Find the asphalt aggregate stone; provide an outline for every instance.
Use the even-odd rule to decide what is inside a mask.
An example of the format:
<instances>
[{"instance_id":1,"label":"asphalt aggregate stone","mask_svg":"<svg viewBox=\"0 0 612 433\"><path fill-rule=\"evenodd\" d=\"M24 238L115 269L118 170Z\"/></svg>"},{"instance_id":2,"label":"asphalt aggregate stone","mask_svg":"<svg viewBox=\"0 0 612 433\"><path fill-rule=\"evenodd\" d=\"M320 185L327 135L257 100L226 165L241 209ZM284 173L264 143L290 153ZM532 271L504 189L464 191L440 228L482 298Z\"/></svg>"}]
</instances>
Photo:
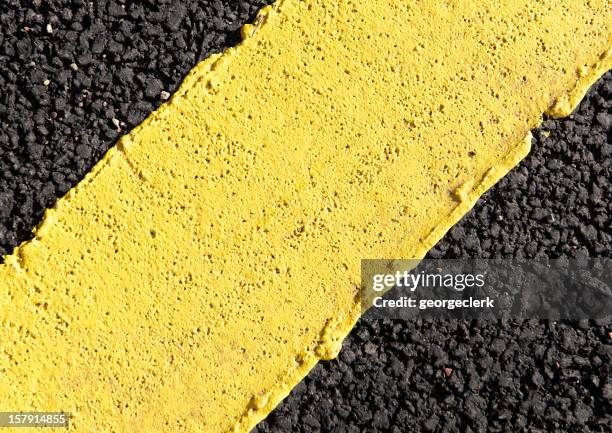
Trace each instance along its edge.
<instances>
[{"instance_id":1,"label":"asphalt aggregate stone","mask_svg":"<svg viewBox=\"0 0 612 433\"><path fill-rule=\"evenodd\" d=\"M79 181L117 139L143 120L174 91L184 76L199 60L238 43L240 26L253 19L258 9L272 0L233 1L229 0L147 0L132 2L125 0L4 0L0 5L0 255L10 253L15 246L28 239L45 210ZM254 432L490 432L609 432L612 424L612 322L606 321L557 322L547 321L496 322L423 320L399 321L362 319L350 334L337 360L320 363ZM591 90L570 119L546 121L534 133L533 152L483 197L474 209L442 239L428 255L433 258L541 257L612 257L612 213L610 182L612 176L612 73L608 72Z\"/></svg>"}]
</instances>

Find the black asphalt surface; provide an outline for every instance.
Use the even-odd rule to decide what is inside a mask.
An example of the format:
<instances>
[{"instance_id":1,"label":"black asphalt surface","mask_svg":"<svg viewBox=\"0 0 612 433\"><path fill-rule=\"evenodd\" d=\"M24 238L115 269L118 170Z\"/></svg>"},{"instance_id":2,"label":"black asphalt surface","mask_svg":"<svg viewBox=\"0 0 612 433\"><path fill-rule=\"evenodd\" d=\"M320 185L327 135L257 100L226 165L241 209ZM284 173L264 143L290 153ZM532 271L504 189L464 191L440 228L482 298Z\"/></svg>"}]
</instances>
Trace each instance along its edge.
<instances>
[{"instance_id":1,"label":"black asphalt surface","mask_svg":"<svg viewBox=\"0 0 612 433\"><path fill-rule=\"evenodd\" d=\"M77 183L113 143L163 102L197 61L238 42L240 25L253 19L258 8L271 1L117 0L1 0L0 5L0 256L27 239L45 209ZM612 405L611 363L612 353L612 323L608 321L556 322L535 321L496 323L436 321L391 322L361 320L348 338L337 361L322 362L254 432L610 432ZM612 184L612 72L593 87L573 117L559 121L547 120L535 134L532 154L480 200L478 204L430 253L430 257L612 257Z\"/></svg>"}]
</instances>

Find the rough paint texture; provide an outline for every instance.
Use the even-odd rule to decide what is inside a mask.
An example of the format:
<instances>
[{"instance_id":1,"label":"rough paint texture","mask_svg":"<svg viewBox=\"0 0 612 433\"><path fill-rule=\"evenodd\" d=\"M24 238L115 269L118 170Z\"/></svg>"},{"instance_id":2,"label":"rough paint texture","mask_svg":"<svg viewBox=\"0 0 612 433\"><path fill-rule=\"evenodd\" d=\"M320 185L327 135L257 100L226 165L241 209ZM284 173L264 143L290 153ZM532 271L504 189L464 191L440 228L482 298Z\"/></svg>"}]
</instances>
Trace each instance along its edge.
<instances>
[{"instance_id":1,"label":"rough paint texture","mask_svg":"<svg viewBox=\"0 0 612 433\"><path fill-rule=\"evenodd\" d=\"M358 314L354 297L361 257L420 257L473 204L474 200L527 152L524 137L556 99L576 87L580 90L609 64L609 11L606 3L518 2L500 9L496 2L424 2L418 6L380 0L363 5L284 2L244 44L197 67L172 100L117 144L76 189L48 211L33 240L17 249L0 269L2 341L13 341L0 360L5 379L0 386L0 401L10 401L8 409L66 409L74 414L73 429L81 431L245 431L265 415L318 360L333 356ZM564 114L575 96L557 105L557 114ZM463 118L460 128L448 119Z\"/></svg>"}]
</instances>

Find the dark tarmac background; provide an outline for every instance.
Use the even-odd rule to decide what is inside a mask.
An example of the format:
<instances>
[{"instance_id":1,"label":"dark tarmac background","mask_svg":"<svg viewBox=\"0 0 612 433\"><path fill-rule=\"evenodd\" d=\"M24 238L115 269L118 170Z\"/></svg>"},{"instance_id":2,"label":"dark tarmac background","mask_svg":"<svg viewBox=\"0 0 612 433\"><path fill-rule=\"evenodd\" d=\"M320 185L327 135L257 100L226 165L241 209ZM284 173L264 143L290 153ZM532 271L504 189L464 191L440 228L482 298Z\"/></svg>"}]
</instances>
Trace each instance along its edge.
<instances>
[{"instance_id":1,"label":"dark tarmac background","mask_svg":"<svg viewBox=\"0 0 612 433\"><path fill-rule=\"evenodd\" d=\"M15 246L31 237L31 229L40 221L43 211L74 186L114 142L160 105L197 61L239 42L239 26L252 20L257 10L271 1L117 0L2 0L0 4L0 255L10 253ZM490 323L437 321L398 322L361 320L346 341L338 360L322 362L254 432L502 432L610 432L612 423L612 386L611 382L612 326L611 321ZM573 117L559 121L547 120L534 134L533 153L481 199L477 205L429 254L430 258L572 256L612 257L612 208L611 195L612 155L612 73L608 72L591 90Z\"/></svg>"}]
</instances>

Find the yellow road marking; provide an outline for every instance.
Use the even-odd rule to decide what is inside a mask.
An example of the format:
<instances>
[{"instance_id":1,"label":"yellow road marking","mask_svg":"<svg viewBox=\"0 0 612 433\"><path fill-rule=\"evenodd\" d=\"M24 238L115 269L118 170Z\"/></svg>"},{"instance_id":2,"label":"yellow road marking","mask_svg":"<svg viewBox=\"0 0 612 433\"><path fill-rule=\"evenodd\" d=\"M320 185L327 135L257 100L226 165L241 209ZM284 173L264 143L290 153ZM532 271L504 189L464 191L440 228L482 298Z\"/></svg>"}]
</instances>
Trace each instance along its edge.
<instances>
[{"instance_id":1,"label":"yellow road marking","mask_svg":"<svg viewBox=\"0 0 612 433\"><path fill-rule=\"evenodd\" d=\"M565 116L595 77L610 67L610 7L608 1L423 1L386 0L340 1L286 1L264 11L257 25L242 31L247 38L240 46L202 62L190 74L174 97L116 145L83 181L47 213L33 240L19 247L0 268L0 406L4 410L65 410L73 413L72 432L246 432L278 403L318 360L333 357L359 314L356 292L361 258L420 257L471 207L477 198L528 153L528 131L539 124L542 111Z\"/></svg>"}]
</instances>

